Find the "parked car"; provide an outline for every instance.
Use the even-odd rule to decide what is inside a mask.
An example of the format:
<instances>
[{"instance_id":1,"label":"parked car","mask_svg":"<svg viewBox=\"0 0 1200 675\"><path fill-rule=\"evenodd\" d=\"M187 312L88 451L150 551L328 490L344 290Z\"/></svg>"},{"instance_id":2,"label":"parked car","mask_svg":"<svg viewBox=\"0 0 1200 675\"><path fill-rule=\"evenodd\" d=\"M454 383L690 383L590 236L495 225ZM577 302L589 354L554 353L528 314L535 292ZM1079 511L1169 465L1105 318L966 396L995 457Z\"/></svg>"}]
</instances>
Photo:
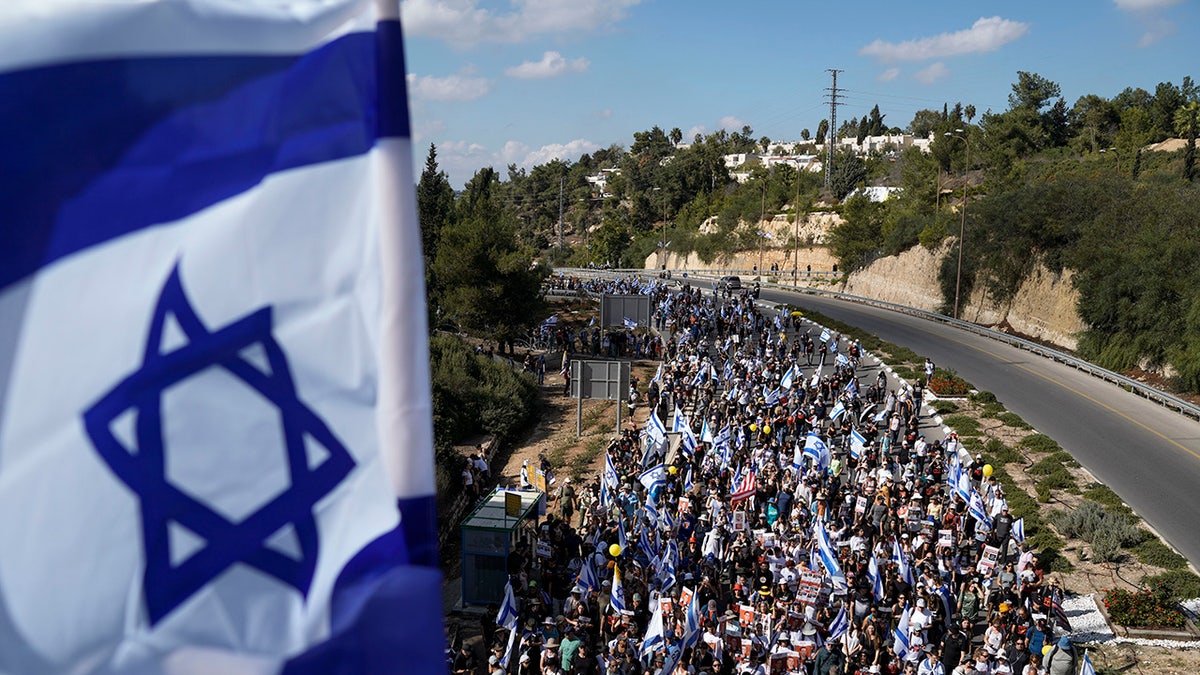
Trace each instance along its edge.
<instances>
[{"instance_id":1,"label":"parked car","mask_svg":"<svg viewBox=\"0 0 1200 675\"><path fill-rule=\"evenodd\" d=\"M716 285L716 290L728 290L735 291L741 289L741 282L740 277L733 275L720 277Z\"/></svg>"}]
</instances>

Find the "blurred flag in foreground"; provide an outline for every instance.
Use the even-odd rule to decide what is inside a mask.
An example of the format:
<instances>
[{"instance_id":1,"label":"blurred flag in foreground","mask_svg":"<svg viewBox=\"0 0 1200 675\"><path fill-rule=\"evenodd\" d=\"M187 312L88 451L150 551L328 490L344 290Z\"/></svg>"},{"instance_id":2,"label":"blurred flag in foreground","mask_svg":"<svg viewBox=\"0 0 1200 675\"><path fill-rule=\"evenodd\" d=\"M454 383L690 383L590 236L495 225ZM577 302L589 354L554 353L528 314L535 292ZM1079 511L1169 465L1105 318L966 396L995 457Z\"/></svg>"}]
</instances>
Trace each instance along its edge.
<instances>
[{"instance_id":1,"label":"blurred flag in foreground","mask_svg":"<svg viewBox=\"0 0 1200 675\"><path fill-rule=\"evenodd\" d=\"M0 673L302 673L445 672L436 548L429 364L419 229L416 220L401 32L396 3L344 0L143 1L11 0L0 6L0 193L5 212L0 232Z\"/></svg>"}]
</instances>

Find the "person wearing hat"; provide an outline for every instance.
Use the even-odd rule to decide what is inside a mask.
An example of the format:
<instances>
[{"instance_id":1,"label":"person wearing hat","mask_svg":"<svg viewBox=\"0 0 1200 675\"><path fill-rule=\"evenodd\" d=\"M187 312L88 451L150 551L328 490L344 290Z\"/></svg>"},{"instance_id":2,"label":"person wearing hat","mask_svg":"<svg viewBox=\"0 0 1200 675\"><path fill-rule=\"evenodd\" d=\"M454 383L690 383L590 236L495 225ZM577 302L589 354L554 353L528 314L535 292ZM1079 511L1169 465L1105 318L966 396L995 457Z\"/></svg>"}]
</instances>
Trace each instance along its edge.
<instances>
[{"instance_id":1,"label":"person wearing hat","mask_svg":"<svg viewBox=\"0 0 1200 675\"><path fill-rule=\"evenodd\" d=\"M452 665L452 672L456 675L475 675L478 669L477 658L474 652L466 641L464 641L455 656Z\"/></svg>"},{"instance_id":2,"label":"person wearing hat","mask_svg":"<svg viewBox=\"0 0 1200 675\"><path fill-rule=\"evenodd\" d=\"M1077 661L1074 646L1069 637L1063 636L1045 657L1045 669L1048 675L1075 675L1077 668Z\"/></svg>"},{"instance_id":3,"label":"person wearing hat","mask_svg":"<svg viewBox=\"0 0 1200 675\"><path fill-rule=\"evenodd\" d=\"M950 628L942 639L941 660L945 673L952 673L962 660L964 655L969 653L971 642L971 634L972 626L971 621L960 615L956 614L953 618Z\"/></svg>"},{"instance_id":4,"label":"person wearing hat","mask_svg":"<svg viewBox=\"0 0 1200 675\"><path fill-rule=\"evenodd\" d=\"M930 646L925 655L925 658L920 661L916 671L918 675L946 675L945 669L940 660L939 649L935 646Z\"/></svg>"}]
</instances>

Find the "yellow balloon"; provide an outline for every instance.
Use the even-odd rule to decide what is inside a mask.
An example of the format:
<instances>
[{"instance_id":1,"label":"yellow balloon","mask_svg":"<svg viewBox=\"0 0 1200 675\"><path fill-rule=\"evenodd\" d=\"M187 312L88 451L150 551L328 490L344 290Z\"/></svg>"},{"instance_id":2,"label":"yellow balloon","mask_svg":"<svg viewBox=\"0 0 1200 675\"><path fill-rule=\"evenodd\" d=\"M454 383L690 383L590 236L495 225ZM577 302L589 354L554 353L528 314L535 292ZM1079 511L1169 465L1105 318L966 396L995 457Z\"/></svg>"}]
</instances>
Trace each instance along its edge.
<instances>
[{"instance_id":1,"label":"yellow balloon","mask_svg":"<svg viewBox=\"0 0 1200 675\"><path fill-rule=\"evenodd\" d=\"M994 470L991 464L986 464L982 470L984 476L989 477L993 474Z\"/></svg>"},{"instance_id":2,"label":"yellow balloon","mask_svg":"<svg viewBox=\"0 0 1200 675\"><path fill-rule=\"evenodd\" d=\"M771 432L771 427L768 425L764 425L763 430L764 433L769 435Z\"/></svg>"},{"instance_id":3,"label":"yellow balloon","mask_svg":"<svg viewBox=\"0 0 1200 675\"><path fill-rule=\"evenodd\" d=\"M673 475L677 474L678 470L677 466L671 465L668 470L671 475Z\"/></svg>"},{"instance_id":4,"label":"yellow balloon","mask_svg":"<svg viewBox=\"0 0 1200 675\"><path fill-rule=\"evenodd\" d=\"M752 423L750 426L751 433L752 432L756 432L757 430L758 429L756 424Z\"/></svg>"},{"instance_id":5,"label":"yellow balloon","mask_svg":"<svg viewBox=\"0 0 1200 675\"><path fill-rule=\"evenodd\" d=\"M620 556L622 550L619 544L613 543L609 548L609 552L612 557L616 557Z\"/></svg>"},{"instance_id":6,"label":"yellow balloon","mask_svg":"<svg viewBox=\"0 0 1200 675\"><path fill-rule=\"evenodd\" d=\"M1042 650L1042 655L1045 656L1049 655L1049 654L1052 650L1052 646L1050 645L1045 645Z\"/></svg>"},{"instance_id":7,"label":"yellow balloon","mask_svg":"<svg viewBox=\"0 0 1200 675\"><path fill-rule=\"evenodd\" d=\"M999 606L999 610L1002 614L1008 612L1010 608L1007 602L1002 602Z\"/></svg>"}]
</instances>

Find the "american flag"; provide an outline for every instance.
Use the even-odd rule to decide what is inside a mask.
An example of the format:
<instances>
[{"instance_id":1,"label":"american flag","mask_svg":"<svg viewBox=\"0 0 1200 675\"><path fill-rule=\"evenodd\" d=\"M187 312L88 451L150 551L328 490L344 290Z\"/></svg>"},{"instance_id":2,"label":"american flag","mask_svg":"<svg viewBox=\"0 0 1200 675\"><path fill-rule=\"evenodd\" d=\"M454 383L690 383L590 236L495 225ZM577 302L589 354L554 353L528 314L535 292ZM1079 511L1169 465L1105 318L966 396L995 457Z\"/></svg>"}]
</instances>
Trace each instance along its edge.
<instances>
[{"instance_id":1,"label":"american flag","mask_svg":"<svg viewBox=\"0 0 1200 675\"><path fill-rule=\"evenodd\" d=\"M755 471L751 469L745 473L735 487L731 495L731 504L735 504L743 500L750 498L756 494L757 482Z\"/></svg>"}]
</instances>

